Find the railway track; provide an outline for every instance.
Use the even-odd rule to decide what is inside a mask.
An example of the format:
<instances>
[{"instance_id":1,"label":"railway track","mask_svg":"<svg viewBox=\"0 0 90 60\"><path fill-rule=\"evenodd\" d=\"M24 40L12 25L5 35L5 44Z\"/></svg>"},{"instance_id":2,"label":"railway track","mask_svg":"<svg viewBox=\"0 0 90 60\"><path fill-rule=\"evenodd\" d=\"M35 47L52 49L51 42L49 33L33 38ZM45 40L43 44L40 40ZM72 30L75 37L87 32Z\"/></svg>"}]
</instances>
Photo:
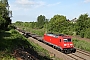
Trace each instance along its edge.
<instances>
[{"instance_id":1,"label":"railway track","mask_svg":"<svg viewBox=\"0 0 90 60\"><path fill-rule=\"evenodd\" d=\"M86 60L86 59L76 55L72 53L73 54L68 54L66 55L72 58L74 59L72 60Z\"/></svg>"},{"instance_id":2,"label":"railway track","mask_svg":"<svg viewBox=\"0 0 90 60\"><path fill-rule=\"evenodd\" d=\"M77 53L78 52L90 57L90 52L89 52L76 48L77 49Z\"/></svg>"},{"instance_id":3,"label":"railway track","mask_svg":"<svg viewBox=\"0 0 90 60\"><path fill-rule=\"evenodd\" d=\"M66 55L72 58L74 59L72 60L90 60L90 52L89 52L76 48L76 53L68 54Z\"/></svg>"},{"instance_id":4,"label":"railway track","mask_svg":"<svg viewBox=\"0 0 90 60\"><path fill-rule=\"evenodd\" d=\"M72 60L90 60L90 52L89 52L76 48L76 53L66 54L68 57L72 58ZM41 42L43 42L42 39L42 37L35 34L29 33L23 31L18 30L18 31L22 32L24 36L29 37L31 37Z\"/></svg>"}]
</instances>

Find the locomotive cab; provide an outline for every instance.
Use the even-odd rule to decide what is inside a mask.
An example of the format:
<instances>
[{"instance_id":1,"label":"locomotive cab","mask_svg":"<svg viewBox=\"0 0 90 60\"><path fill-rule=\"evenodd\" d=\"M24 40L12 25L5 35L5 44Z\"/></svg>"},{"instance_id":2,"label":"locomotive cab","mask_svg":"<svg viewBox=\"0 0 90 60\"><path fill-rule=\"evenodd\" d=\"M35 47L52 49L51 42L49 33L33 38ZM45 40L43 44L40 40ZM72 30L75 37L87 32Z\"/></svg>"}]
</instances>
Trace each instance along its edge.
<instances>
[{"instance_id":1,"label":"locomotive cab","mask_svg":"<svg viewBox=\"0 0 90 60\"><path fill-rule=\"evenodd\" d=\"M71 40L71 38L65 38L63 39L64 43L64 48L73 48L73 44Z\"/></svg>"},{"instance_id":2,"label":"locomotive cab","mask_svg":"<svg viewBox=\"0 0 90 60\"><path fill-rule=\"evenodd\" d=\"M70 36L63 36L62 42L63 44L62 49L63 47L63 52L68 53L75 53L76 51L76 49L75 49L72 41Z\"/></svg>"}]
</instances>

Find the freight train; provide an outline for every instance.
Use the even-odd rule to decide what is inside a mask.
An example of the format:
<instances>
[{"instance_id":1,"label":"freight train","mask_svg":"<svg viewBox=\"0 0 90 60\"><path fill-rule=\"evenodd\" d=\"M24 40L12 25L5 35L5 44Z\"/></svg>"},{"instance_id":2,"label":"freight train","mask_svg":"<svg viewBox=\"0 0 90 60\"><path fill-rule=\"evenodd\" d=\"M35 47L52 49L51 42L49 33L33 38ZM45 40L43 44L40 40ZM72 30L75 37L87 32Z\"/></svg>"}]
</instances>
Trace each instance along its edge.
<instances>
[{"instance_id":1,"label":"freight train","mask_svg":"<svg viewBox=\"0 0 90 60\"><path fill-rule=\"evenodd\" d=\"M45 33L43 37L43 40L49 44L54 46L56 48L61 49L59 50L65 53L75 53L76 52L76 48L75 50L74 45L70 36L68 36L61 34L57 34L49 33Z\"/></svg>"},{"instance_id":2,"label":"freight train","mask_svg":"<svg viewBox=\"0 0 90 60\"><path fill-rule=\"evenodd\" d=\"M45 33L43 37L39 36L35 34L28 33L18 28L15 28L20 32L22 32L25 37L32 37L37 40L41 42L43 42L52 46L56 49L57 49L64 53L75 53L76 52L76 48L75 50L74 45L70 36L65 35L61 34L57 34L49 33Z\"/></svg>"}]
</instances>

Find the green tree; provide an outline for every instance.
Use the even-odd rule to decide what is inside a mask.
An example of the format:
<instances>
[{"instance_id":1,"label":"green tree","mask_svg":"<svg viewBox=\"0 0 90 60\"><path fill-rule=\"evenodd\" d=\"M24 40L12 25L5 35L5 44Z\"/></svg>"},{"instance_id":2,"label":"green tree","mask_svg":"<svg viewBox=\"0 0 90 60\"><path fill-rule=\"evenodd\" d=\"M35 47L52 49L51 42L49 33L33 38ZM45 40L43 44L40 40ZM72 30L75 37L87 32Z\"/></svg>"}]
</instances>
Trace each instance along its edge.
<instances>
[{"instance_id":1,"label":"green tree","mask_svg":"<svg viewBox=\"0 0 90 60\"><path fill-rule=\"evenodd\" d=\"M62 32L62 30L65 28L63 26L66 21L66 17L62 15L55 15L54 17L50 19L48 28L49 30L49 31Z\"/></svg>"},{"instance_id":2,"label":"green tree","mask_svg":"<svg viewBox=\"0 0 90 60\"><path fill-rule=\"evenodd\" d=\"M5 25L6 21L4 18L3 19L1 15L0 17L0 29L5 29Z\"/></svg>"},{"instance_id":3,"label":"green tree","mask_svg":"<svg viewBox=\"0 0 90 60\"><path fill-rule=\"evenodd\" d=\"M0 2L0 21L1 21L0 25L4 25L1 27L0 28L4 27L2 28L7 28L10 23L11 25L11 20L9 16L8 15L8 10L6 9L6 5L4 3ZM4 20L5 20L5 21L4 22Z\"/></svg>"},{"instance_id":4,"label":"green tree","mask_svg":"<svg viewBox=\"0 0 90 60\"><path fill-rule=\"evenodd\" d=\"M89 38L90 40L90 28L87 28L85 32L84 37Z\"/></svg>"},{"instance_id":5,"label":"green tree","mask_svg":"<svg viewBox=\"0 0 90 60\"><path fill-rule=\"evenodd\" d=\"M77 20L76 25L76 32L79 36L81 32L86 30L88 26L87 25L88 21L87 23L88 19L88 14L83 14L82 16L81 14ZM90 24L90 23L89 22L89 24Z\"/></svg>"},{"instance_id":6,"label":"green tree","mask_svg":"<svg viewBox=\"0 0 90 60\"><path fill-rule=\"evenodd\" d=\"M37 17L37 27L39 28L43 28L46 20L45 16L41 15Z\"/></svg>"}]
</instances>

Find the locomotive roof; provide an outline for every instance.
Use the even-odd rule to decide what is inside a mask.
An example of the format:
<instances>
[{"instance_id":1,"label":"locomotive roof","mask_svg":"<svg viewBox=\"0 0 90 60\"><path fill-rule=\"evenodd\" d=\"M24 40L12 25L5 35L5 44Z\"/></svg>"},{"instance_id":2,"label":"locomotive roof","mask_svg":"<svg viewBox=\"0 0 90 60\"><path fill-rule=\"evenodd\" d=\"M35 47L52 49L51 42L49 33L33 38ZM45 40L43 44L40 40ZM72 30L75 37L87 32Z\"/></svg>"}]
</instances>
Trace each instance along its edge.
<instances>
[{"instance_id":1,"label":"locomotive roof","mask_svg":"<svg viewBox=\"0 0 90 60\"><path fill-rule=\"evenodd\" d=\"M64 34L57 34L51 33L47 33L47 35L52 36L64 36Z\"/></svg>"}]
</instances>

